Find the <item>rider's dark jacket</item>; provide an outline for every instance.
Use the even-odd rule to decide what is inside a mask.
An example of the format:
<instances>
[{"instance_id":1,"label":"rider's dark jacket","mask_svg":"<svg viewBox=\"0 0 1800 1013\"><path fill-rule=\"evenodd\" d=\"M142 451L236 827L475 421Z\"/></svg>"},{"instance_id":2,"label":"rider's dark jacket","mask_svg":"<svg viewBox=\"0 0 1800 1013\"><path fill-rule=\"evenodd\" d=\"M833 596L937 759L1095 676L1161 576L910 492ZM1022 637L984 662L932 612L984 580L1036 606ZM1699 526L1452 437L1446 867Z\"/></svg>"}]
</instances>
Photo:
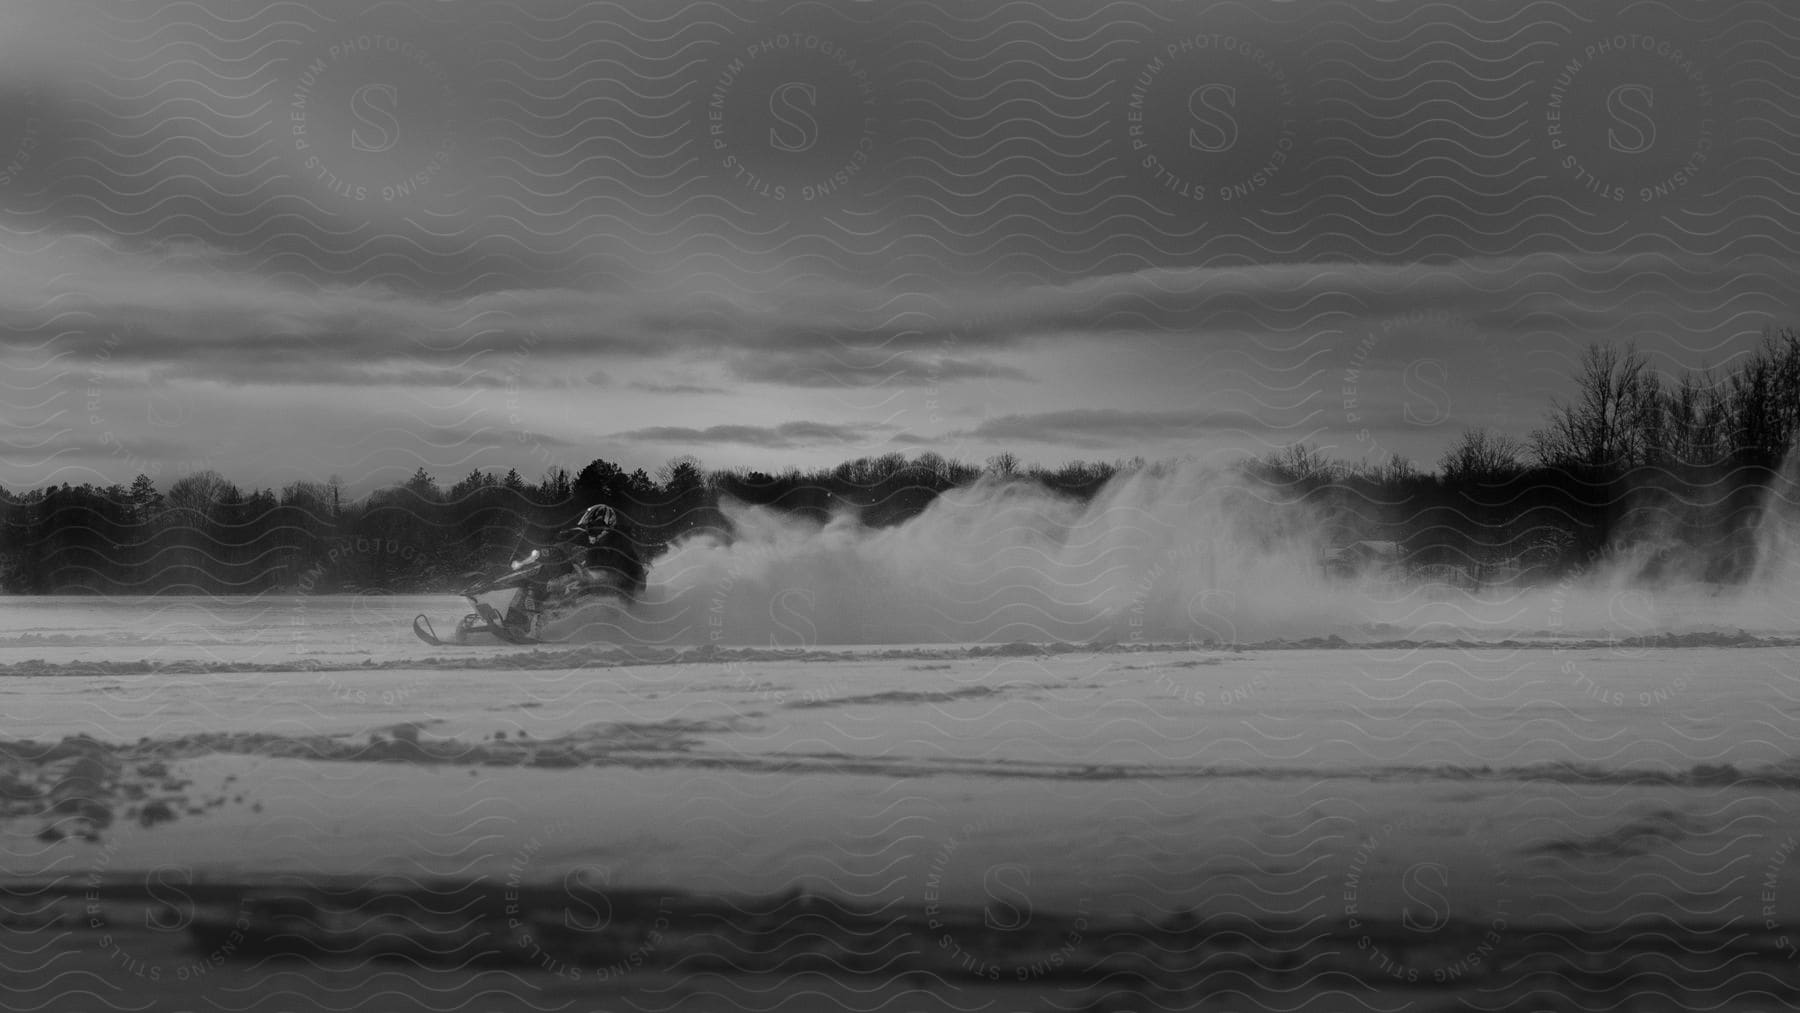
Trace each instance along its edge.
<instances>
[{"instance_id":1,"label":"rider's dark jacket","mask_svg":"<svg viewBox=\"0 0 1800 1013\"><path fill-rule=\"evenodd\" d=\"M596 532L582 532L576 541L577 557L583 566L589 569L611 569L617 571L634 587L641 586L645 575L637 544L621 527L609 527Z\"/></svg>"}]
</instances>

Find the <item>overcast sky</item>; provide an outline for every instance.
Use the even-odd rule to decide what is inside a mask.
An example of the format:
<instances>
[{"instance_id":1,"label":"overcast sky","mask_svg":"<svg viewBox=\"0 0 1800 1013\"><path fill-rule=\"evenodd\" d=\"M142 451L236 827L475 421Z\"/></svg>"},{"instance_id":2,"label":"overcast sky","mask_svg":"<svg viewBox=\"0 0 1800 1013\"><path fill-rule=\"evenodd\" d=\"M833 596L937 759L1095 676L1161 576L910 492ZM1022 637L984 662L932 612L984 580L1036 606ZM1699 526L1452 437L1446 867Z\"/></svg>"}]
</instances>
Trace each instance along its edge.
<instances>
[{"instance_id":1,"label":"overcast sky","mask_svg":"<svg viewBox=\"0 0 1800 1013\"><path fill-rule=\"evenodd\" d=\"M426 468L450 480L474 468L577 469L596 455L652 471L674 455L769 470L926 449L973 460L1007 449L1030 461L1259 454L1302 440L1352 461L1398 453L1429 465L1464 426L1528 434L1587 342L1636 339L1663 369L1730 365L1768 326L1800 322L1795 232L1800 195L1799 12L1773 2L1594 5L1353 2L662 3L442 0L118 3L12 0L0 7L0 486L126 481L213 466L246 487L339 475L359 490Z\"/></svg>"}]
</instances>

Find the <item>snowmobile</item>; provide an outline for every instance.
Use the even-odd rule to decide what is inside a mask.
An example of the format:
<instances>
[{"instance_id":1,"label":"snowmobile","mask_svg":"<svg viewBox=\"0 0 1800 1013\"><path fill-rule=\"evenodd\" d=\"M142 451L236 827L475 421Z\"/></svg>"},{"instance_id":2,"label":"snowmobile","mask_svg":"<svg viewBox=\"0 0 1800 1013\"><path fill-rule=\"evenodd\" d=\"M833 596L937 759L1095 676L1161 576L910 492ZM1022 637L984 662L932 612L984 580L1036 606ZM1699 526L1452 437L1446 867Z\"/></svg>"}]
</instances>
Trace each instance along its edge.
<instances>
[{"instance_id":1,"label":"snowmobile","mask_svg":"<svg viewBox=\"0 0 1800 1013\"><path fill-rule=\"evenodd\" d=\"M420 613L413 622L413 631L422 640L435 646L479 642L483 636L491 636L502 642L516 644L543 644L545 625L595 601L610 601L620 608L630 608L644 591L642 576L634 578L611 567L587 567L578 562L574 552L566 545L552 544L536 548L523 557L512 560L505 569L470 575L476 579L457 593L468 600L475 611L464 616L448 639L438 638L428 617ZM511 591L504 612L481 599L485 596Z\"/></svg>"}]
</instances>

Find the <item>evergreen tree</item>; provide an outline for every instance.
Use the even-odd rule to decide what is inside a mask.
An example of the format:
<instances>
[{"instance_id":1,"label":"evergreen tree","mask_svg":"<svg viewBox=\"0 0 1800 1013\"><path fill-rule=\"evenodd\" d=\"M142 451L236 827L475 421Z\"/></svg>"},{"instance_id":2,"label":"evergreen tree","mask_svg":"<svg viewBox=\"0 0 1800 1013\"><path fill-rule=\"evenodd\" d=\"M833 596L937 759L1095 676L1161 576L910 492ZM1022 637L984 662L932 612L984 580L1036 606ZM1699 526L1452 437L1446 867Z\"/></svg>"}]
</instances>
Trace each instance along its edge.
<instances>
[{"instance_id":1,"label":"evergreen tree","mask_svg":"<svg viewBox=\"0 0 1800 1013\"><path fill-rule=\"evenodd\" d=\"M133 518L139 525L153 522L162 512L164 501L153 480L147 475L140 473L133 481L127 493L127 500L130 505Z\"/></svg>"}]
</instances>

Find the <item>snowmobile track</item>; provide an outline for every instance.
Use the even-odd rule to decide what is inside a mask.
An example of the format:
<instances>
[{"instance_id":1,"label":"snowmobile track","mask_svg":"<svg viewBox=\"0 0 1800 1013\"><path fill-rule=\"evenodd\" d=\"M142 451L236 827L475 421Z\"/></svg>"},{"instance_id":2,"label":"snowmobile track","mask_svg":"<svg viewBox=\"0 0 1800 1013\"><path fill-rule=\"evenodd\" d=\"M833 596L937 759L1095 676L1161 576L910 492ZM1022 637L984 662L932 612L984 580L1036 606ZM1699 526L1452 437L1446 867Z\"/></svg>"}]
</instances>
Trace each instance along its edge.
<instances>
[{"instance_id":1,"label":"snowmobile track","mask_svg":"<svg viewBox=\"0 0 1800 1013\"><path fill-rule=\"evenodd\" d=\"M561 643L562 641L531 637L505 626L497 610L484 603L478 603L475 608L487 625L472 629L459 626L459 632L482 633L493 635L498 642L518 646L535 646ZM412 630L419 639L432 646L477 646L465 638L446 640L438 637L430 620L425 614L418 614L413 621Z\"/></svg>"}]
</instances>

